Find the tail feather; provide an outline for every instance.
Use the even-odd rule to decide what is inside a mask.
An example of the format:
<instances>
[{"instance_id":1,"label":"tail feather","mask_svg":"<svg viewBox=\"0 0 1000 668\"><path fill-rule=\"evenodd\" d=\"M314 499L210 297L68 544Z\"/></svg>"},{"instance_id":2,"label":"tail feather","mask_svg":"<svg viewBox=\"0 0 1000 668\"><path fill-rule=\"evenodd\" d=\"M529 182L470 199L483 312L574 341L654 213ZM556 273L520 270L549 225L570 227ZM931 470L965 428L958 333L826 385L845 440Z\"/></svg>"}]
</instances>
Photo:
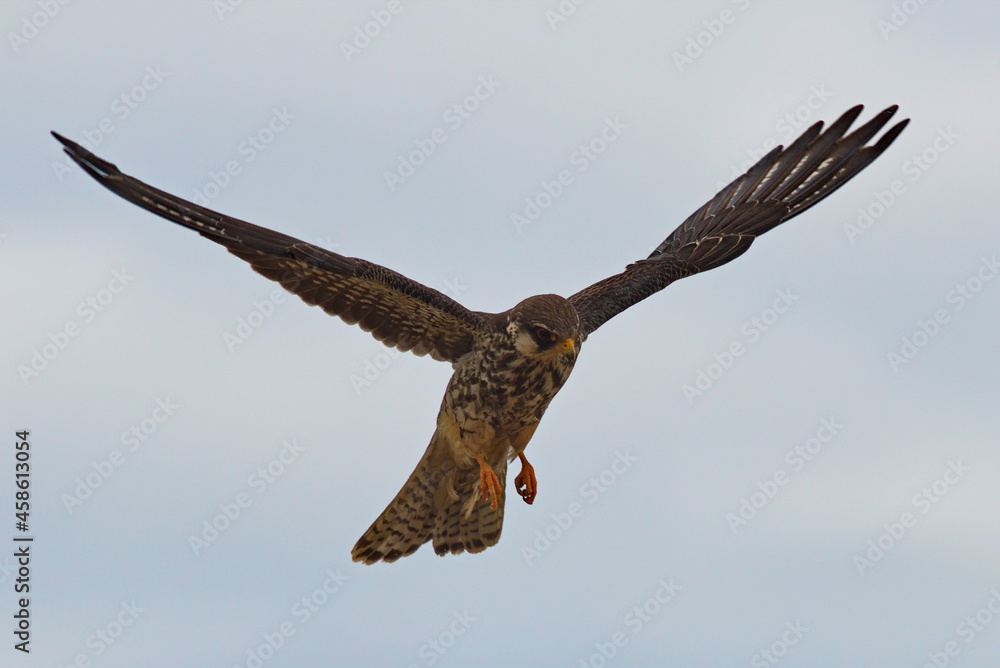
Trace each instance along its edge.
<instances>
[{"instance_id":1,"label":"tail feather","mask_svg":"<svg viewBox=\"0 0 1000 668\"><path fill-rule=\"evenodd\" d=\"M474 468L455 477L455 490L462 502L452 504L438 514L433 536L433 544L435 553L442 556L448 553L459 554L463 552L478 553L497 543L501 535L505 503L505 480L508 461L504 458L493 468L500 482L501 493L496 510L492 509L488 502L482 500L478 471Z\"/></svg>"},{"instance_id":2,"label":"tail feather","mask_svg":"<svg viewBox=\"0 0 1000 668\"><path fill-rule=\"evenodd\" d=\"M447 443L436 434L423 456L397 495L354 546L352 556L354 561L372 564L380 561L391 562L413 553L423 544L433 539L434 551L440 555L479 552L497 543L501 534L505 494L501 495L495 511L481 497L478 468L460 469L453 463ZM493 467L503 487L505 482L507 462L505 458Z\"/></svg>"}]
</instances>

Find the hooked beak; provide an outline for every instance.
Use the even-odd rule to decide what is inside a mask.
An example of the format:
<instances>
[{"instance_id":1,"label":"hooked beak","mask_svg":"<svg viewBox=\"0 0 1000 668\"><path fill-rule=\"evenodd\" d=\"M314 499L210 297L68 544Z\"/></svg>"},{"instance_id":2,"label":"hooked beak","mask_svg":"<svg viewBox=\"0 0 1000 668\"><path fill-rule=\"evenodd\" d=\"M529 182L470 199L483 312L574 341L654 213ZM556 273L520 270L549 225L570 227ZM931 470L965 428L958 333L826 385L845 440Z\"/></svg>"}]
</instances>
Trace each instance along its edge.
<instances>
[{"instance_id":1,"label":"hooked beak","mask_svg":"<svg viewBox=\"0 0 1000 668\"><path fill-rule=\"evenodd\" d=\"M567 338L559 345L564 353L574 353L576 350L576 343L573 338Z\"/></svg>"}]
</instances>

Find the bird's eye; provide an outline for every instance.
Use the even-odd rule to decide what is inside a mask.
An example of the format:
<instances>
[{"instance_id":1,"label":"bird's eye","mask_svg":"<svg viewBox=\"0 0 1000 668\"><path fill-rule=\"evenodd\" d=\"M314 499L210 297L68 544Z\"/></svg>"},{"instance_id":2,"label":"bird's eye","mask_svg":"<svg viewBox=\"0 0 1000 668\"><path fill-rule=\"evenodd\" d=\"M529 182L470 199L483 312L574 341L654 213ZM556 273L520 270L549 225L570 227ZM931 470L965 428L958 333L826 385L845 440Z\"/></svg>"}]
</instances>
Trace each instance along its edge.
<instances>
[{"instance_id":1,"label":"bird's eye","mask_svg":"<svg viewBox=\"0 0 1000 668\"><path fill-rule=\"evenodd\" d=\"M553 342L556 338L553 332L548 330L543 327L536 327L534 330L534 335L537 340L541 342Z\"/></svg>"}]
</instances>

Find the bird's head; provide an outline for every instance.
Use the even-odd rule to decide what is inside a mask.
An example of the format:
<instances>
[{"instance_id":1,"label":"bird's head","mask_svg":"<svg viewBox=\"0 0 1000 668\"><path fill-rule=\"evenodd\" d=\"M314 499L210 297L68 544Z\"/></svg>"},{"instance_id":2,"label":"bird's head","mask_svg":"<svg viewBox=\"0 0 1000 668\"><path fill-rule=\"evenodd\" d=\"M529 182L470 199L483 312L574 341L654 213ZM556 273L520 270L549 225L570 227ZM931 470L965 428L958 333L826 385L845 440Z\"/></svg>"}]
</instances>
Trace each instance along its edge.
<instances>
[{"instance_id":1,"label":"bird's head","mask_svg":"<svg viewBox=\"0 0 1000 668\"><path fill-rule=\"evenodd\" d=\"M515 347L521 354L541 360L558 361L572 364L577 356L581 342L579 317L577 311L569 301L557 295L537 295L522 301L509 312L507 330Z\"/></svg>"}]
</instances>

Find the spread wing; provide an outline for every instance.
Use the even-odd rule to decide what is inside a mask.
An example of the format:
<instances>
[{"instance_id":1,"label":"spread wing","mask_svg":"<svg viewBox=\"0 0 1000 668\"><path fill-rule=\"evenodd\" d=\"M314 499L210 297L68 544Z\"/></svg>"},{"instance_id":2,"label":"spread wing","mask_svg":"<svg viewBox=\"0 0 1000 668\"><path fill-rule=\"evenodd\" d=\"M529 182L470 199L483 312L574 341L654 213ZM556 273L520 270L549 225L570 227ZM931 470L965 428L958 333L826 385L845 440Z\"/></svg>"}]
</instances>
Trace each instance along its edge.
<instances>
[{"instance_id":1,"label":"spread wing","mask_svg":"<svg viewBox=\"0 0 1000 668\"><path fill-rule=\"evenodd\" d=\"M442 293L407 278L387 268L361 259L345 257L286 235L221 214L161 191L121 172L115 165L96 156L79 145L53 132L71 158L102 185L121 197L166 219L191 229L224 246L233 254L248 262L255 271L275 281L310 305L315 305L351 324L357 324L388 346L453 362L471 349L476 338L492 330L490 314L471 311Z\"/></svg>"},{"instance_id":2,"label":"spread wing","mask_svg":"<svg viewBox=\"0 0 1000 668\"><path fill-rule=\"evenodd\" d=\"M748 249L756 237L808 209L835 191L878 157L904 129L910 119L897 123L873 145L866 145L890 119L898 108L894 104L849 134L845 134L864 108L859 105L847 111L824 132L822 121L813 125L786 149L779 145L689 217L646 259L631 264L623 272L596 283L568 298L580 315L583 336L588 335L612 317L681 278L718 267L736 258Z\"/></svg>"}]
</instances>

